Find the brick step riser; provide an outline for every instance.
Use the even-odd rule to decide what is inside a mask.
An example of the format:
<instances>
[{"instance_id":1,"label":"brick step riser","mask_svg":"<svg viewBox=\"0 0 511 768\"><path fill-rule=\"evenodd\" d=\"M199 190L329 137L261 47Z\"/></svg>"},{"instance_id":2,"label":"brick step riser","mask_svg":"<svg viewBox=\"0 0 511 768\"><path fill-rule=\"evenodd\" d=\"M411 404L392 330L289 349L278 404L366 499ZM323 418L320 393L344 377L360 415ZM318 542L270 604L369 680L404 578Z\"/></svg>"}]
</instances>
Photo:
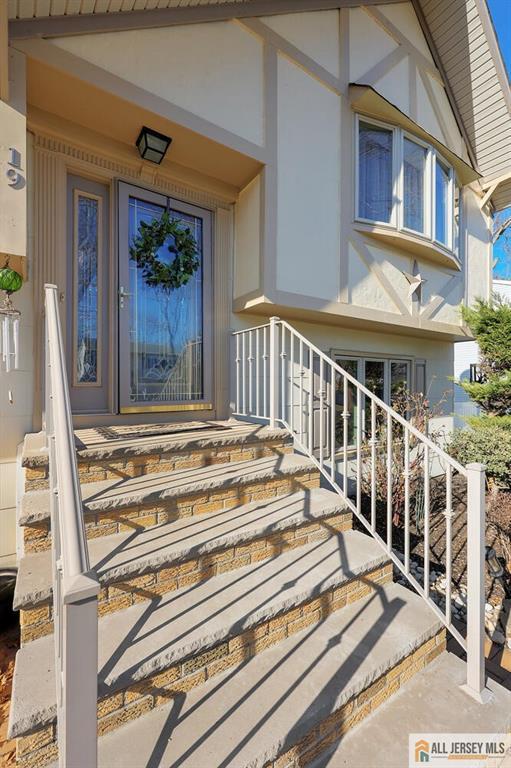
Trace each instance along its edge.
<instances>
[{"instance_id":1,"label":"brick step riser","mask_svg":"<svg viewBox=\"0 0 511 768\"><path fill-rule=\"evenodd\" d=\"M275 498L276 496L319 487L320 483L319 474L316 470L307 470L293 475L285 475L242 483L232 487L211 489L189 495L181 495L175 498L159 499L148 503L98 512L86 512L84 516L87 539L117 534L162 524L186 517L229 509L249 502ZM23 529L25 554L48 550L51 546L51 537L49 521L26 524Z\"/></svg>"},{"instance_id":2,"label":"brick step riser","mask_svg":"<svg viewBox=\"0 0 511 768\"><path fill-rule=\"evenodd\" d=\"M78 468L80 483L84 484L112 479L130 478L160 472L165 472L242 461L250 461L270 456L292 453L293 449L292 441L283 439L273 441L243 442L228 445L205 448L191 448L184 450L175 449L158 453L151 453L121 456L110 459L94 459L78 457ZM48 465L25 466L25 491L43 490L48 488Z\"/></svg>"},{"instance_id":3,"label":"brick step riser","mask_svg":"<svg viewBox=\"0 0 511 768\"><path fill-rule=\"evenodd\" d=\"M331 588L318 596L248 629L238 635L220 642L212 648L189 657L168 668L103 698L98 701L98 735L102 736L203 684L214 676L231 668L239 667L252 657L290 636L319 622L334 612L368 595L382 585L392 580L392 564L388 563L337 587ZM54 722L28 736L17 739L17 757L19 768L38 768L57 758L56 731Z\"/></svg>"},{"instance_id":4,"label":"brick step riser","mask_svg":"<svg viewBox=\"0 0 511 768\"><path fill-rule=\"evenodd\" d=\"M284 552L351 529L352 517L350 512L344 511L323 518L315 523L307 521L300 525L207 553L171 566L162 565L159 569L106 585L101 589L98 606L100 616L119 611L138 603L158 599L166 593L201 582L226 572L275 557ZM22 645L53 632L53 608L51 602L45 602L32 608L20 611L21 639Z\"/></svg>"},{"instance_id":5,"label":"brick step riser","mask_svg":"<svg viewBox=\"0 0 511 768\"><path fill-rule=\"evenodd\" d=\"M420 646L412 653L388 671L316 726L296 744L274 760L265 764L264 768L304 768L312 763L326 750L342 739L346 734L397 692L416 674L430 663L441 653L446 650L446 630L442 629L434 636Z\"/></svg>"}]
</instances>

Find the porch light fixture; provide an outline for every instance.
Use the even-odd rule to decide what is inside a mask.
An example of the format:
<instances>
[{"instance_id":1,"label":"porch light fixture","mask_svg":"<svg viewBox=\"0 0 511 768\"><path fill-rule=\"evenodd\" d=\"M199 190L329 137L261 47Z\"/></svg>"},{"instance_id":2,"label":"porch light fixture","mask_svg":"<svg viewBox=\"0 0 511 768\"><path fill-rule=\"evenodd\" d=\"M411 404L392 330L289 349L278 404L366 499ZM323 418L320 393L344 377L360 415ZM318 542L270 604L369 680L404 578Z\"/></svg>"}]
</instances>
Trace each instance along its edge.
<instances>
[{"instance_id":1,"label":"porch light fixture","mask_svg":"<svg viewBox=\"0 0 511 768\"><path fill-rule=\"evenodd\" d=\"M171 138L144 126L141 130L136 142L136 145L142 159L150 161L157 164L161 163L172 141Z\"/></svg>"}]
</instances>

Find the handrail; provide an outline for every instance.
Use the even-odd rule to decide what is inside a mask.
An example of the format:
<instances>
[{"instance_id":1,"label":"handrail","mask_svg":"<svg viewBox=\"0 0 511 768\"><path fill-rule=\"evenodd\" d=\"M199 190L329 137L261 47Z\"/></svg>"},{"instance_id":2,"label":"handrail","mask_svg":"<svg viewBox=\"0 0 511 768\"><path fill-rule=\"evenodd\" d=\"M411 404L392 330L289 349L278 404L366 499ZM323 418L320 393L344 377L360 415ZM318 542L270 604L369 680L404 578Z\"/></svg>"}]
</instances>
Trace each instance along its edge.
<instances>
[{"instance_id":1,"label":"handrail","mask_svg":"<svg viewBox=\"0 0 511 768\"><path fill-rule=\"evenodd\" d=\"M45 409L44 424L48 446L50 511L52 538L53 608L55 657L55 674L57 709L57 732L60 768L77 765L97 766L97 697L98 621L97 598L100 588L96 574L91 572L83 516L82 502L77 464L63 340L59 313L57 285L45 285Z\"/></svg>"},{"instance_id":2,"label":"handrail","mask_svg":"<svg viewBox=\"0 0 511 768\"><path fill-rule=\"evenodd\" d=\"M69 578L87 573L90 569L82 511L82 502L78 475L72 418L62 335L58 306L57 286L45 285L45 302L49 359L48 394L51 400L52 424L54 434L56 466L58 477L58 491L61 502L61 512L59 516L60 538L62 544L63 572Z\"/></svg>"},{"instance_id":3,"label":"handrail","mask_svg":"<svg viewBox=\"0 0 511 768\"><path fill-rule=\"evenodd\" d=\"M466 468L448 454L440 447L392 408L367 388L334 360L309 341L292 326L284 320L279 320L280 324L291 332L300 340L308 345L315 353L332 367L337 372L344 377L363 394L371 399L383 410L399 423L408 429L410 433L426 444L431 449L436 452L438 456L448 463L460 474L467 476Z\"/></svg>"},{"instance_id":4,"label":"handrail","mask_svg":"<svg viewBox=\"0 0 511 768\"><path fill-rule=\"evenodd\" d=\"M355 378L286 321L272 316L269 323L235 332L236 371L234 416L267 420L271 426L282 425L291 433L298 449L307 455L365 528L383 548L394 564L467 652L467 692L480 702L484 691L484 590L485 468L477 463L463 466L425 434ZM468 579L467 632L465 638L452 620L452 598L453 476L455 472L465 479L467 488L467 561ZM445 608L432 599L430 588L430 521L431 477L445 474ZM422 577L411 571L411 534L412 500L420 487L422 493L424 517L422 532L424 540ZM403 521L403 551L399 551L394 540L394 517L397 512ZM403 493L399 510L395 509L394 484L396 476L402 479ZM356 415L354 444L349 441L349 422ZM377 492L387 513L378 519ZM363 508L365 499L370 509Z\"/></svg>"}]
</instances>

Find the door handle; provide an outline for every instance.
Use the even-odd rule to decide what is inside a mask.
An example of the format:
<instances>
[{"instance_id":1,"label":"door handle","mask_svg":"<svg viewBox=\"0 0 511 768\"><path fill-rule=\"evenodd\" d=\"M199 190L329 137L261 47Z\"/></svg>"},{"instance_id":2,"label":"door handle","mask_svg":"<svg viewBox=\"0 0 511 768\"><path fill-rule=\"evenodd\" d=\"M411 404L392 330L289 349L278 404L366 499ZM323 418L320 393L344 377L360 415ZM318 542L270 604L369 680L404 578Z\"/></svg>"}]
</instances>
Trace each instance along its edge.
<instances>
[{"instance_id":1,"label":"door handle","mask_svg":"<svg viewBox=\"0 0 511 768\"><path fill-rule=\"evenodd\" d=\"M132 296L132 293L126 291L123 286L120 286L119 290L118 291L119 298L120 308L124 308L124 299Z\"/></svg>"}]
</instances>

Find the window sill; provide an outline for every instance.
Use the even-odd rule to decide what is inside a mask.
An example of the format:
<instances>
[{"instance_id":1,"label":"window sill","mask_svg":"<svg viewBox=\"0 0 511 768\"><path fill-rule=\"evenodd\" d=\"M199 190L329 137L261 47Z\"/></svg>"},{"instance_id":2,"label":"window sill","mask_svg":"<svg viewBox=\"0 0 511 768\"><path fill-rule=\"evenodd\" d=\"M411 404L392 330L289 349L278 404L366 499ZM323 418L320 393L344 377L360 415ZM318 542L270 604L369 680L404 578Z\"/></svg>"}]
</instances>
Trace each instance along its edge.
<instances>
[{"instance_id":1,"label":"window sill","mask_svg":"<svg viewBox=\"0 0 511 768\"><path fill-rule=\"evenodd\" d=\"M375 224L371 224L355 221L354 227L357 231L361 232L382 243L385 243L399 249L407 252L414 257L420 257L461 271L461 264L458 258L449 250L418 235Z\"/></svg>"}]
</instances>

